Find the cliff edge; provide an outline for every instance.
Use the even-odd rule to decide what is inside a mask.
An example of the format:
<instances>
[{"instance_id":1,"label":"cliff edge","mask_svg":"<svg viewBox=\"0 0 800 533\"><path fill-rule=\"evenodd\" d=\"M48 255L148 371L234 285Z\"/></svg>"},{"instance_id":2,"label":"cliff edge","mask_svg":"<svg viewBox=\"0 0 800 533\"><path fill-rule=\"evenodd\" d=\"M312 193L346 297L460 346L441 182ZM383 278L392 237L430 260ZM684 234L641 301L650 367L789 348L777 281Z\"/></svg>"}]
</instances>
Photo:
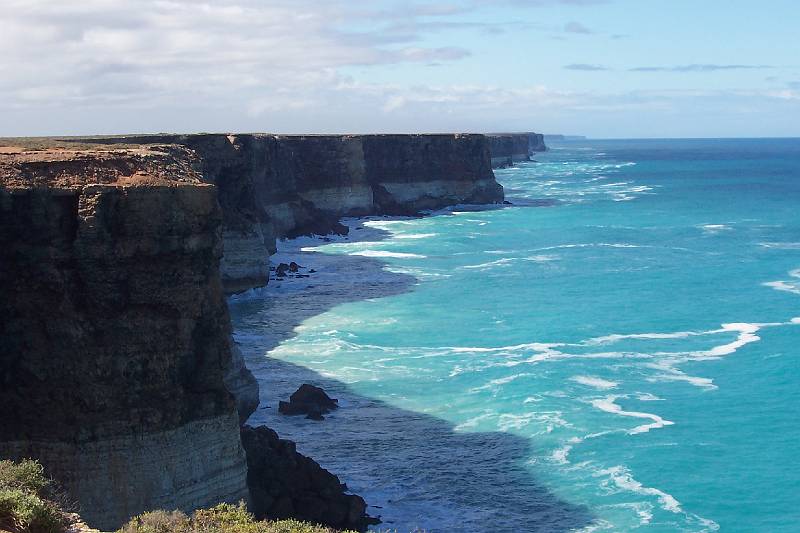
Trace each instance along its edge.
<instances>
[{"instance_id":1,"label":"cliff edge","mask_svg":"<svg viewBox=\"0 0 800 533\"><path fill-rule=\"evenodd\" d=\"M232 341L225 294L267 284L269 255L275 251L277 239L304 234L347 230L337 220L344 215L412 215L460 203L499 203L504 192L493 176L489 141L482 135L338 135L308 136L202 134L80 139L92 149L54 148L42 139L34 150L7 146L0 149L0 424L0 458L37 458L81 505L83 518L94 527L113 530L134 515L157 508L189 510L246 499L266 516L297 514L339 526L367 527L364 500L345 493L337 480L267 430L257 430L245 453L239 428L258 403L258 387ZM248 475L247 463L271 475ZM312 483L296 484L310 474Z\"/></svg>"},{"instance_id":2,"label":"cliff edge","mask_svg":"<svg viewBox=\"0 0 800 533\"><path fill-rule=\"evenodd\" d=\"M413 215L461 203L482 204L503 202L504 194L493 173L489 138L478 134L336 135L213 134L178 135L167 134L79 139L101 144L150 145L164 143L187 147L197 155L202 180L218 187L223 216L224 255L221 266L223 285L229 293L266 285L268 278L268 256L275 251L277 239L311 233L324 234L343 230L337 221L341 216L366 215Z\"/></svg>"},{"instance_id":3,"label":"cliff edge","mask_svg":"<svg viewBox=\"0 0 800 533\"><path fill-rule=\"evenodd\" d=\"M239 435L239 418L234 400L222 381L231 366L230 322L217 267L221 254L221 213L213 186L201 182L197 157L183 147L168 147L100 152L50 151L0 155L0 358L0 457L13 458L35 457L82 504L82 515L92 526L112 530L133 515L153 508L190 509L248 498L245 455Z\"/></svg>"}]
</instances>

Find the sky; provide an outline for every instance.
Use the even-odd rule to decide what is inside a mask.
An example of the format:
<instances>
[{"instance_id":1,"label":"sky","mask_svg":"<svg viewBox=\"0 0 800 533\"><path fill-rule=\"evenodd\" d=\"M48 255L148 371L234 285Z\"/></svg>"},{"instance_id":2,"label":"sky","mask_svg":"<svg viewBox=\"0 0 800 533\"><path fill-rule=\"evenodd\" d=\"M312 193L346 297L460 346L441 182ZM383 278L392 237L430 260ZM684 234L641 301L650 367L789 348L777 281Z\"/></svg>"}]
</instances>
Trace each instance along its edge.
<instances>
[{"instance_id":1,"label":"sky","mask_svg":"<svg viewBox=\"0 0 800 533\"><path fill-rule=\"evenodd\" d=\"M794 0L431 0L0 0L0 136L69 135L163 132L369 133L374 132L530 131L585 135L596 138L800 136L800 2Z\"/></svg>"}]
</instances>

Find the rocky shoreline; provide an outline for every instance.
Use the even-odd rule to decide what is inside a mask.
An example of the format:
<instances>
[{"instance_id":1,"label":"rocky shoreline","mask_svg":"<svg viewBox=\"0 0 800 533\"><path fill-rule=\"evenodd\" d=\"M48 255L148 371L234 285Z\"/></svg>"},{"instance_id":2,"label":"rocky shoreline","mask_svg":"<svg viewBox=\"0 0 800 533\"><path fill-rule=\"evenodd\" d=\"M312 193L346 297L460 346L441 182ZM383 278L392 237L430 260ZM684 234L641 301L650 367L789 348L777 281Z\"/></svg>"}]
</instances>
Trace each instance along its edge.
<instances>
[{"instance_id":1,"label":"rocky shoreline","mask_svg":"<svg viewBox=\"0 0 800 533\"><path fill-rule=\"evenodd\" d=\"M133 515L156 508L189 510L218 503L245 500L264 517L296 516L337 527L365 528L371 522L362 499L347 493L336 478L265 428L238 428L258 406L258 385L233 342L225 294L265 285L269 277L268 257L278 238L341 231L341 215L412 214L457 203L499 203L504 193L493 177L489 137L478 135L289 136L285 135L205 135L92 138L88 149L4 150L0 157L0 310L5 318L0 329L0 421L0 458L37 457L82 505L82 516L91 526L112 530ZM293 479L313 479L298 486Z\"/></svg>"}]
</instances>

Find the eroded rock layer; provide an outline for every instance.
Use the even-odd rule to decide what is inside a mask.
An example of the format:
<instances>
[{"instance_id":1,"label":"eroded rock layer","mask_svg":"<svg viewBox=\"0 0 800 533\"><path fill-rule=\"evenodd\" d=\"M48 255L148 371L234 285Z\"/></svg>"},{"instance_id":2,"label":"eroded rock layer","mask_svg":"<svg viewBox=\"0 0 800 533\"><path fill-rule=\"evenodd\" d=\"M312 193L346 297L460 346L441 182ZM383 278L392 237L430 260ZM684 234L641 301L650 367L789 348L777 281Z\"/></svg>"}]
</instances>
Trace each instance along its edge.
<instances>
[{"instance_id":1,"label":"eroded rock layer","mask_svg":"<svg viewBox=\"0 0 800 533\"><path fill-rule=\"evenodd\" d=\"M224 294L267 284L269 255L276 250L276 238L347 231L338 221L341 216L377 214L410 215L459 203L491 203L503 201L503 190L493 177L489 143L484 135L348 135L306 136L198 134L82 139L85 145L125 145L121 150L43 150L7 149L0 151L0 392L0 458L37 457L82 506L82 516L95 528L114 529L134 514L157 508L185 510L248 498L247 464L238 429L258 403L257 385L233 343ZM319 511L327 523L364 527L364 500L342 492L337 480L269 435L268 442L285 466L319 478L312 485L288 486L295 515L314 519ZM259 501L265 515L279 515L288 509L278 489L281 477L255 481L251 473L249 485L264 488ZM258 468L271 469L263 460Z\"/></svg>"},{"instance_id":2,"label":"eroded rock layer","mask_svg":"<svg viewBox=\"0 0 800 533\"><path fill-rule=\"evenodd\" d=\"M196 156L181 146L106 152L38 152L0 156L0 357L0 457L40 459L49 473L62 482L82 507L82 516L94 527L112 530L132 515L152 508L187 509L247 498L245 457L239 436L237 406L222 380L231 369L230 322L218 273L221 254L221 214L214 186L202 183Z\"/></svg>"},{"instance_id":3,"label":"eroded rock layer","mask_svg":"<svg viewBox=\"0 0 800 533\"><path fill-rule=\"evenodd\" d=\"M100 143L152 144L165 143L187 146L198 155L204 182L216 183L223 212L225 253L222 262L223 285L231 293L266 284L268 277L267 254L274 252L276 239L311 233L325 234L336 230L341 216L379 214L410 215L459 203L494 203L503 201L503 189L494 179L487 137L475 134L400 135L319 135L293 136L258 134L231 135L219 134L128 136L91 140Z\"/></svg>"},{"instance_id":4,"label":"eroded rock layer","mask_svg":"<svg viewBox=\"0 0 800 533\"><path fill-rule=\"evenodd\" d=\"M529 160L531 155L537 152L547 151L543 134L529 132L522 133L499 133L487 134L491 155L491 164L493 168L501 168L510 166L516 162Z\"/></svg>"}]
</instances>

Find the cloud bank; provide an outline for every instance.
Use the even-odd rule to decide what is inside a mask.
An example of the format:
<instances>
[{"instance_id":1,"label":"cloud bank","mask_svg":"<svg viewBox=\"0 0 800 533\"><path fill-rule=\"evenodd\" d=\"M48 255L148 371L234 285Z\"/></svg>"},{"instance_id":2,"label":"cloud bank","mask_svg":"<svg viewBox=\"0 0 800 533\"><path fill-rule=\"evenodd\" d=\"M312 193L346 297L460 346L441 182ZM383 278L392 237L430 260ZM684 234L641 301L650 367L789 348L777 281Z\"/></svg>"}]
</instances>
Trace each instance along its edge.
<instances>
[{"instance_id":1,"label":"cloud bank","mask_svg":"<svg viewBox=\"0 0 800 533\"><path fill-rule=\"evenodd\" d=\"M797 106L797 86L776 87L763 91L648 91L621 86L605 91L566 85L551 80L563 71L599 72L613 69L590 61L553 66L548 73L539 68L543 57L557 55L559 50L539 52L506 44L507 58L523 75L512 82L476 74L475 67L492 63L482 46L505 34L510 43L516 35L539 32L543 43L553 33L587 43L608 38L608 34L574 21L563 24L562 9L603 5L603 0L464 0L360 3L338 0L84 0L5 0L0 15L0 135L72 134L171 131L220 131L331 132L543 130L609 135L625 131L647 136L644 126L658 127L658 116L674 118L689 110L719 113L724 124L724 105L748 114L757 110L788 120L787 106ZM635 72L711 72L771 68L767 65L701 64L694 65L634 67ZM404 82L390 82L372 73L402 68L416 76ZM532 17L516 15L547 6ZM642 112L655 118L643 123ZM551 13L549 22L539 13ZM427 75L444 70L448 75Z\"/></svg>"}]
</instances>

